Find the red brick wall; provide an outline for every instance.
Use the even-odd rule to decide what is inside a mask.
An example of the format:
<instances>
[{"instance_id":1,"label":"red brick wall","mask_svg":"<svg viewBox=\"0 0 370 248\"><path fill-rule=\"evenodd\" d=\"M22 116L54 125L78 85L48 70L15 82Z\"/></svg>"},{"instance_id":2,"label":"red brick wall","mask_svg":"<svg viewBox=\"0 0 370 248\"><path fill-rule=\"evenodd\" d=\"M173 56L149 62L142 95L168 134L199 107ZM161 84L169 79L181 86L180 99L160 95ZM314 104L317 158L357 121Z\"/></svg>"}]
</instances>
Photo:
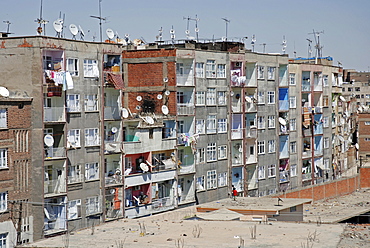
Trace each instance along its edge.
<instances>
[{"instance_id":1,"label":"red brick wall","mask_svg":"<svg viewBox=\"0 0 370 248\"><path fill-rule=\"evenodd\" d=\"M175 57L176 55L176 50L174 49L155 49L151 50L137 50L123 51L122 55L124 59L127 58L140 58L159 57Z\"/></svg>"},{"instance_id":2,"label":"red brick wall","mask_svg":"<svg viewBox=\"0 0 370 248\"><path fill-rule=\"evenodd\" d=\"M363 152L370 152L370 141L365 141L365 138L370 138L370 125L365 125L365 122L370 122L370 114L362 113L358 115L359 135L359 141L360 153Z\"/></svg>"},{"instance_id":3,"label":"red brick wall","mask_svg":"<svg viewBox=\"0 0 370 248\"><path fill-rule=\"evenodd\" d=\"M361 188L370 188L370 168L368 167L362 167L364 168L360 168L360 176Z\"/></svg>"}]
</instances>

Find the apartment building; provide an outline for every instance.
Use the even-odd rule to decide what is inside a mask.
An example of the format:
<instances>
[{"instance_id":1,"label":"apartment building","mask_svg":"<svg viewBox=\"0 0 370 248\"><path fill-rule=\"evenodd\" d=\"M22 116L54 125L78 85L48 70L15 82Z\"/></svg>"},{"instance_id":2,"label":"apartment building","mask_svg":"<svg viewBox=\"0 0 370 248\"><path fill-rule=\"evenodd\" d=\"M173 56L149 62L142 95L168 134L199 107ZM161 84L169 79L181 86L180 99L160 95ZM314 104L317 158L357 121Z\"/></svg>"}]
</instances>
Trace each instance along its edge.
<instances>
[{"instance_id":1,"label":"apartment building","mask_svg":"<svg viewBox=\"0 0 370 248\"><path fill-rule=\"evenodd\" d=\"M363 72L354 70L346 69L344 70L343 71L343 81L342 94L345 95L351 96L356 98L357 105L362 108L359 110L367 110L370 105L370 89L369 85L370 81L370 72Z\"/></svg>"}]
</instances>

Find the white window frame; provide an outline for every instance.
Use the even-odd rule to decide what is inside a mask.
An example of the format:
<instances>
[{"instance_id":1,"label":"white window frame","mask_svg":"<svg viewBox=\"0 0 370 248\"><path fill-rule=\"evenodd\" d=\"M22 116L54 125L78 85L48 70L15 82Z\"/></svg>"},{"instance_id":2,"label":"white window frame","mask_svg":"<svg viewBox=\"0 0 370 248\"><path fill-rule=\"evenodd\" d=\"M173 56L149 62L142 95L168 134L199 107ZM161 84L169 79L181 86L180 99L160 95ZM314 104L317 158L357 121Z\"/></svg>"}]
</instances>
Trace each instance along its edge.
<instances>
[{"instance_id":1,"label":"white window frame","mask_svg":"<svg viewBox=\"0 0 370 248\"><path fill-rule=\"evenodd\" d=\"M291 108L292 109L297 107L296 102L296 96L290 96L289 99L289 108Z\"/></svg>"},{"instance_id":2,"label":"white window frame","mask_svg":"<svg viewBox=\"0 0 370 248\"><path fill-rule=\"evenodd\" d=\"M292 141L291 143L290 141L290 153L297 153L297 142L296 141Z\"/></svg>"},{"instance_id":3,"label":"white window frame","mask_svg":"<svg viewBox=\"0 0 370 248\"><path fill-rule=\"evenodd\" d=\"M268 91L267 94L268 104L275 104L275 92L273 91Z\"/></svg>"},{"instance_id":4,"label":"white window frame","mask_svg":"<svg viewBox=\"0 0 370 248\"><path fill-rule=\"evenodd\" d=\"M67 61L67 70L71 75L72 76L76 77L79 76L79 59L75 58L68 58Z\"/></svg>"},{"instance_id":5,"label":"white window frame","mask_svg":"<svg viewBox=\"0 0 370 248\"><path fill-rule=\"evenodd\" d=\"M273 115L269 115L268 118L268 128L275 128L275 116Z\"/></svg>"},{"instance_id":6,"label":"white window frame","mask_svg":"<svg viewBox=\"0 0 370 248\"><path fill-rule=\"evenodd\" d=\"M205 161L205 148L197 148L196 159L196 164L204 163Z\"/></svg>"},{"instance_id":7,"label":"white window frame","mask_svg":"<svg viewBox=\"0 0 370 248\"><path fill-rule=\"evenodd\" d=\"M197 191L204 191L205 189L205 176L203 175L199 177L197 177L196 186Z\"/></svg>"},{"instance_id":8,"label":"white window frame","mask_svg":"<svg viewBox=\"0 0 370 248\"><path fill-rule=\"evenodd\" d=\"M67 112L79 112L81 111L80 102L80 95L78 94L67 94L66 98Z\"/></svg>"},{"instance_id":9,"label":"white window frame","mask_svg":"<svg viewBox=\"0 0 370 248\"><path fill-rule=\"evenodd\" d=\"M207 91L206 101L207 105L216 105L217 101L216 103L216 88L208 88Z\"/></svg>"},{"instance_id":10,"label":"white window frame","mask_svg":"<svg viewBox=\"0 0 370 248\"><path fill-rule=\"evenodd\" d=\"M272 153L276 152L276 141L274 140L268 140L268 153Z\"/></svg>"},{"instance_id":11,"label":"white window frame","mask_svg":"<svg viewBox=\"0 0 370 248\"><path fill-rule=\"evenodd\" d=\"M84 105L85 111L91 112L94 111L98 111L98 98L97 94L88 94L90 95L85 95L85 100Z\"/></svg>"},{"instance_id":12,"label":"white window frame","mask_svg":"<svg viewBox=\"0 0 370 248\"><path fill-rule=\"evenodd\" d=\"M329 76L327 75L323 75L322 79L323 81L323 87L325 87L329 86L329 82L328 79L329 81Z\"/></svg>"},{"instance_id":13,"label":"white window frame","mask_svg":"<svg viewBox=\"0 0 370 248\"><path fill-rule=\"evenodd\" d=\"M330 159L326 158L328 159L324 159L323 164L325 170L329 170L330 168Z\"/></svg>"},{"instance_id":14,"label":"white window frame","mask_svg":"<svg viewBox=\"0 0 370 248\"><path fill-rule=\"evenodd\" d=\"M7 109L0 109L0 128L7 128Z\"/></svg>"},{"instance_id":15,"label":"white window frame","mask_svg":"<svg viewBox=\"0 0 370 248\"><path fill-rule=\"evenodd\" d=\"M290 167L290 176L292 177L297 176L297 165L296 164L292 164Z\"/></svg>"},{"instance_id":16,"label":"white window frame","mask_svg":"<svg viewBox=\"0 0 370 248\"><path fill-rule=\"evenodd\" d=\"M227 145L222 145L218 146L218 157L219 161L221 159L226 159L227 157Z\"/></svg>"},{"instance_id":17,"label":"white window frame","mask_svg":"<svg viewBox=\"0 0 370 248\"><path fill-rule=\"evenodd\" d=\"M258 116L257 119L257 125L258 129L265 129L266 124L265 119L265 117L263 116Z\"/></svg>"},{"instance_id":18,"label":"white window frame","mask_svg":"<svg viewBox=\"0 0 370 248\"><path fill-rule=\"evenodd\" d=\"M5 233L0 233L0 244L2 248L8 248L8 242L9 244L8 239L8 235L9 233L7 232Z\"/></svg>"},{"instance_id":19,"label":"white window frame","mask_svg":"<svg viewBox=\"0 0 370 248\"><path fill-rule=\"evenodd\" d=\"M217 120L216 115L208 115L207 120L207 133L209 134L218 132L217 131Z\"/></svg>"},{"instance_id":20,"label":"white window frame","mask_svg":"<svg viewBox=\"0 0 370 248\"><path fill-rule=\"evenodd\" d=\"M275 75L276 67L267 67L267 79L270 80L275 80Z\"/></svg>"},{"instance_id":21,"label":"white window frame","mask_svg":"<svg viewBox=\"0 0 370 248\"><path fill-rule=\"evenodd\" d=\"M78 200L69 200L68 203L68 220L78 219L81 218L82 214L81 203L81 199L76 199Z\"/></svg>"},{"instance_id":22,"label":"white window frame","mask_svg":"<svg viewBox=\"0 0 370 248\"><path fill-rule=\"evenodd\" d=\"M207 189L212 189L217 188L217 175L216 170L209 170L211 171L207 171Z\"/></svg>"},{"instance_id":23,"label":"white window frame","mask_svg":"<svg viewBox=\"0 0 370 248\"><path fill-rule=\"evenodd\" d=\"M86 128L85 131L85 146L99 146L100 144L99 129L97 128Z\"/></svg>"},{"instance_id":24,"label":"white window frame","mask_svg":"<svg viewBox=\"0 0 370 248\"><path fill-rule=\"evenodd\" d=\"M207 60L206 63L206 78L216 78L216 61L214 60Z\"/></svg>"},{"instance_id":25,"label":"white window frame","mask_svg":"<svg viewBox=\"0 0 370 248\"><path fill-rule=\"evenodd\" d=\"M274 177L276 177L276 164L275 164L268 165L268 169L267 167L268 172L268 176L269 178Z\"/></svg>"},{"instance_id":26,"label":"white window frame","mask_svg":"<svg viewBox=\"0 0 370 248\"><path fill-rule=\"evenodd\" d=\"M89 78L95 77L99 77L99 71L98 67L97 60L88 59L84 59L83 70L84 68L84 77Z\"/></svg>"},{"instance_id":27,"label":"white window frame","mask_svg":"<svg viewBox=\"0 0 370 248\"><path fill-rule=\"evenodd\" d=\"M0 212L3 212L7 210L8 208L8 192L6 191L4 192L0 192Z\"/></svg>"},{"instance_id":28,"label":"white window frame","mask_svg":"<svg viewBox=\"0 0 370 248\"><path fill-rule=\"evenodd\" d=\"M228 186L227 185L227 172L221 172L223 173L219 173L218 176L218 187Z\"/></svg>"},{"instance_id":29,"label":"white window frame","mask_svg":"<svg viewBox=\"0 0 370 248\"><path fill-rule=\"evenodd\" d=\"M100 198L99 196L96 196L92 197L87 197L85 202L86 210L86 214L87 216L101 213L101 205Z\"/></svg>"},{"instance_id":30,"label":"white window frame","mask_svg":"<svg viewBox=\"0 0 370 248\"><path fill-rule=\"evenodd\" d=\"M264 72L265 68L264 66L260 66L260 64L257 68L257 79L264 79Z\"/></svg>"},{"instance_id":31,"label":"white window frame","mask_svg":"<svg viewBox=\"0 0 370 248\"><path fill-rule=\"evenodd\" d=\"M265 179L266 177L265 166L263 165L264 166L259 166L258 169L258 179Z\"/></svg>"},{"instance_id":32,"label":"white window frame","mask_svg":"<svg viewBox=\"0 0 370 248\"><path fill-rule=\"evenodd\" d=\"M205 120L203 119L196 119L196 131L195 129L196 134L205 134Z\"/></svg>"},{"instance_id":33,"label":"white window frame","mask_svg":"<svg viewBox=\"0 0 370 248\"><path fill-rule=\"evenodd\" d=\"M80 129L69 129L67 133L67 140L69 144L73 147L81 147L80 136Z\"/></svg>"},{"instance_id":34,"label":"white window frame","mask_svg":"<svg viewBox=\"0 0 370 248\"><path fill-rule=\"evenodd\" d=\"M324 149L328 149L330 146L330 141L329 137L324 137Z\"/></svg>"},{"instance_id":35,"label":"white window frame","mask_svg":"<svg viewBox=\"0 0 370 248\"><path fill-rule=\"evenodd\" d=\"M1 149L0 150L0 169L4 168L8 168L8 150L7 148L3 148Z\"/></svg>"},{"instance_id":36,"label":"white window frame","mask_svg":"<svg viewBox=\"0 0 370 248\"><path fill-rule=\"evenodd\" d=\"M226 65L224 64L217 64L217 78L226 78Z\"/></svg>"},{"instance_id":37,"label":"white window frame","mask_svg":"<svg viewBox=\"0 0 370 248\"><path fill-rule=\"evenodd\" d=\"M289 85L296 85L296 74L294 73L289 73Z\"/></svg>"},{"instance_id":38,"label":"white window frame","mask_svg":"<svg viewBox=\"0 0 370 248\"><path fill-rule=\"evenodd\" d=\"M206 100L205 96L206 98L205 94L206 95L204 91L197 91L196 94L196 105L205 105Z\"/></svg>"},{"instance_id":39,"label":"white window frame","mask_svg":"<svg viewBox=\"0 0 370 248\"><path fill-rule=\"evenodd\" d=\"M227 119L225 118L220 118L222 119L218 119L218 133L226 133L227 131Z\"/></svg>"},{"instance_id":40,"label":"white window frame","mask_svg":"<svg viewBox=\"0 0 370 248\"><path fill-rule=\"evenodd\" d=\"M258 141L258 148L257 146L258 150L258 154L260 155L261 154L265 154L265 142L264 140L262 141Z\"/></svg>"},{"instance_id":41,"label":"white window frame","mask_svg":"<svg viewBox=\"0 0 370 248\"><path fill-rule=\"evenodd\" d=\"M217 93L218 101L218 105L225 105L227 104L226 97L226 92L224 91L218 91Z\"/></svg>"},{"instance_id":42,"label":"white window frame","mask_svg":"<svg viewBox=\"0 0 370 248\"><path fill-rule=\"evenodd\" d=\"M204 78L204 63L202 62L196 62L195 67L196 77L199 78Z\"/></svg>"},{"instance_id":43,"label":"white window frame","mask_svg":"<svg viewBox=\"0 0 370 248\"><path fill-rule=\"evenodd\" d=\"M292 119L290 119L289 124L289 131L296 131L296 119L294 118Z\"/></svg>"},{"instance_id":44,"label":"white window frame","mask_svg":"<svg viewBox=\"0 0 370 248\"><path fill-rule=\"evenodd\" d=\"M182 63L176 63L176 75L179 76L183 76L184 74L184 64Z\"/></svg>"},{"instance_id":45,"label":"white window frame","mask_svg":"<svg viewBox=\"0 0 370 248\"><path fill-rule=\"evenodd\" d=\"M99 179L99 163L95 162L91 162L93 163L86 163L85 166L85 181L88 181L95 180Z\"/></svg>"},{"instance_id":46,"label":"white window frame","mask_svg":"<svg viewBox=\"0 0 370 248\"><path fill-rule=\"evenodd\" d=\"M217 161L217 153L216 149L217 149L216 143L209 143L207 146L207 162L210 162Z\"/></svg>"},{"instance_id":47,"label":"white window frame","mask_svg":"<svg viewBox=\"0 0 370 248\"><path fill-rule=\"evenodd\" d=\"M323 120L323 126L324 128L329 127L329 117L328 116L324 116L322 120Z\"/></svg>"},{"instance_id":48,"label":"white window frame","mask_svg":"<svg viewBox=\"0 0 370 248\"><path fill-rule=\"evenodd\" d=\"M257 98L257 104L265 104L265 95L263 91L258 91Z\"/></svg>"}]
</instances>

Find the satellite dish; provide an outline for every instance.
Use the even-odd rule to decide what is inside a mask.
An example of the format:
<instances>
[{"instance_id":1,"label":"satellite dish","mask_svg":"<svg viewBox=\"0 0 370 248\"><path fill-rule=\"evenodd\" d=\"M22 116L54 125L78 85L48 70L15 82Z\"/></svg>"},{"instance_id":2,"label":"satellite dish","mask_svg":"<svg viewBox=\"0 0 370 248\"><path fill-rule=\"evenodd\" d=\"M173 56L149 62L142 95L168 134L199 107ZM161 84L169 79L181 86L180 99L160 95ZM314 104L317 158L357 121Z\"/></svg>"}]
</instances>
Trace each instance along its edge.
<instances>
[{"instance_id":1,"label":"satellite dish","mask_svg":"<svg viewBox=\"0 0 370 248\"><path fill-rule=\"evenodd\" d=\"M148 172L149 170L149 168L147 164L145 163L140 163L140 167L144 172Z\"/></svg>"},{"instance_id":2,"label":"satellite dish","mask_svg":"<svg viewBox=\"0 0 370 248\"><path fill-rule=\"evenodd\" d=\"M234 96L234 92L232 90L230 93L231 96Z\"/></svg>"},{"instance_id":3,"label":"satellite dish","mask_svg":"<svg viewBox=\"0 0 370 248\"><path fill-rule=\"evenodd\" d=\"M152 117L148 116L146 116L145 120L147 123L151 125L154 124L154 119Z\"/></svg>"},{"instance_id":4,"label":"satellite dish","mask_svg":"<svg viewBox=\"0 0 370 248\"><path fill-rule=\"evenodd\" d=\"M141 108L141 106L137 105L136 108L136 110L140 110Z\"/></svg>"},{"instance_id":5,"label":"satellite dish","mask_svg":"<svg viewBox=\"0 0 370 248\"><path fill-rule=\"evenodd\" d=\"M114 31L111 29L109 27L106 31L106 34L107 36L110 40L114 38Z\"/></svg>"},{"instance_id":6,"label":"satellite dish","mask_svg":"<svg viewBox=\"0 0 370 248\"><path fill-rule=\"evenodd\" d=\"M187 30L186 29L185 34L189 35L191 33L189 32L191 31Z\"/></svg>"},{"instance_id":7,"label":"satellite dish","mask_svg":"<svg viewBox=\"0 0 370 248\"><path fill-rule=\"evenodd\" d=\"M252 99L248 96L245 96L245 100L249 103L253 103Z\"/></svg>"},{"instance_id":8,"label":"satellite dish","mask_svg":"<svg viewBox=\"0 0 370 248\"><path fill-rule=\"evenodd\" d=\"M284 126L286 126L287 122L286 124L286 120L281 117L278 118L280 124Z\"/></svg>"},{"instance_id":9,"label":"satellite dish","mask_svg":"<svg viewBox=\"0 0 370 248\"><path fill-rule=\"evenodd\" d=\"M339 96L340 100L344 102L347 100L342 96Z\"/></svg>"},{"instance_id":10,"label":"satellite dish","mask_svg":"<svg viewBox=\"0 0 370 248\"><path fill-rule=\"evenodd\" d=\"M111 189L108 191L112 194L114 194L116 190L115 189Z\"/></svg>"},{"instance_id":11,"label":"satellite dish","mask_svg":"<svg viewBox=\"0 0 370 248\"><path fill-rule=\"evenodd\" d=\"M199 28L195 28L195 32L199 32Z\"/></svg>"},{"instance_id":12,"label":"satellite dish","mask_svg":"<svg viewBox=\"0 0 370 248\"><path fill-rule=\"evenodd\" d=\"M111 130L112 133L116 133L118 131L117 127L112 127Z\"/></svg>"},{"instance_id":13,"label":"satellite dish","mask_svg":"<svg viewBox=\"0 0 370 248\"><path fill-rule=\"evenodd\" d=\"M141 96L137 96L136 99L138 101L142 101L142 97Z\"/></svg>"},{"instance_id":14,"label":"satellite dish","mask_svg":"<svg viewBox=\"0 0 370 248\"><path fill-rule=\"evenodd\" d=\"M164 82L168 82L168 78L166 76L163 80Z\"/></svg>"},{"instance_id":15,"label":"satellite dish","mask_svg":"<svg viewBox=\"0 0 370 248\"><path fill-rule=\"evenodd\" d=\"M171 34L174 34L175 32L174 28L173 30L172 28L170 31Z\"/></svg>"},{"instance_id":16,"label":"satellite dish","mask_svg":"<svg viewBox=\"0 0 370 248\"><path fill-rule=\"evenodd\" d=\"M166 105L162 105L161 109L163 114L166 115L169 113L169 109L168 108Z\"/></svg>"},{"instance_id":17,"label":"satellite dish","mask_svg":"<svg viewBox=\"0 0 370 248\"><path fill-rule=\"evenodd\" d=\"M222 37L222 39L221 37L222 41L226 41L226 37Z\"/></svg>"},{"instance_id":18,"label":"satellite dish","mask_svg":"<svg viewBox=\"0 0 370 248\"><path fill-rule=\"evenodd\" d=\"M157 99L161 100L163 98L161 94L158 94L157 97Z\"/></svg>"},{"instance_id":19,"label":"satellite dish","mask_svg":"<svg viewBox=\"0 0 370 248\"><path fill-rule=\"evenodd\" d=\"M125 108L123 108L122 111L122 117L124 118L128 118L129 114L128 110Z\"/></svg>"},{"instance_id":20,"label":"satellite dish","mask_svg":"<svg viewBox=\"0 0 370 248\"><path fill-rule=\"evenodd\" d=\"M168 90L166 90L165 93L166 96L169 96L170 95L170 91Z\"/></svg>"},{"instance_id":21,"label":"satellite dish","mask_svg":"<svg viewBox=\"0 0 370 248\"><path fill-rule=\"evenodd\" d=\"M70 24L69 29L72 35L74 36L78 34L78 29L76 25L74 24Z\"/></svg>"},{"instance_id":22,"label":"satellite dish","mask_svg":"<svg viewBox=\"0 0 370 248\"><path fill-rule=\"evenodd\" d=\"M54 139L52 135L48 134L44 136L44 142L46 146L51 147L52 147L54 143Z\"/></svg>"},{"instance_id":23,"label":"satellite dish","mask_svg":"<svg viewBox=\"0 0 370 248\"><path fill-rule=\"evenodd\" d=\"M4 87L0 87L0 96L7 97L9 96L9 91Z\"/></svg>"},{"instance_id":24,"label":"satellite dish","mask_svg":"<svg viewBox=\"0 0 370 248\"><path fill-rule=\"evenodd\" d=\"M53 24L54 30L58 33L60 33L62 31L63 27L63 21L62 19L58 19L54 21Z\"/></svg>"}]
</instances>

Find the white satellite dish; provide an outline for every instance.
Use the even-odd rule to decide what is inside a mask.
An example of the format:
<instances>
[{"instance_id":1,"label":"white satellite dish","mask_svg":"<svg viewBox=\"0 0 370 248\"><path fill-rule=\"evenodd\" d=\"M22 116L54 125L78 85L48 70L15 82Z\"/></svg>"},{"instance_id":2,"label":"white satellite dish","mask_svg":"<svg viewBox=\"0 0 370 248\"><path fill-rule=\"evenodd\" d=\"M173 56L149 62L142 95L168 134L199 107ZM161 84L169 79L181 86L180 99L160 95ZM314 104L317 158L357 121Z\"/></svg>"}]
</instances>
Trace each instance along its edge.
<instances>
[{"instance_id":1,"label":"white satellite dish","mask_svg":"<svg viewBox=\"0 0 370 248\"><path fill-rule=\"evenodd\" d=\"M154 119L152 117L148 116L146 116L145 120L147 123L151 125L154 124Z\"/></svg>"},{"instance_id":2,"label":"white satellite dish","mask_svg":"<svg viewBox=\"0 0 370 248\"><path fill-rule=\"evenodd\" d=\"M166 105L162 105L161 109L163 114L166 115L169 113L169 109L168 108Z\"/></svg>"},{"instance_id":3,"label":"white satellite dish","mask_svg":"<svg viewBox=\"0 0 370 248\"><path fill-rule=\"evenodd\" d=\"M138 101L142 101L142 97L141 96L137 96L136 99Z\"/></svg>"},{"instance_id":4,"label":"white satellite dish","mask_svg":"<svg viewBox=\"0 0 370 248\"><path fill-rule=\"evenodd\" d=\"M107 36L110 40L114 38L114 31L111 29L109 27L106 31L106 34Z\"/></svg>"},{"instance_id":5,"label":"white satellite dish","mask_svg":"<svg viewBox=\"0 0 370 248\"><path fill-rule=\"evenodd\" d=\"M54 139L52 135L48 134L44 136L44 142L46 146L51 147L52 147L54 143Z\"/></svg>"},{"instance_id":6,"label":"white satellite dish","mask_svg":"<svg viewBox=\"0 0 370 248\"><path fill-rule=\"evenodd\" d=\"M111 130L112 133L117 133L118 130L117 127L112 127Z\"/></svg>"},{"instance_id":7,"label":"white satellite dish","mask_svg":"<svg viewBox=\"0 0 370 248\"><path fill-rule=\"evenodd\" d=\"M166 76L163 80L164 82L168 82L168 78Z\"/></svg>"},{"instance_id":8,"label":"white satellite dish","mask_svg":"<svg viewBox=\"0 0 370 248\"><path fill-rule=\"evenodd\" d=\"M222 37L222 39L221 37L222 41L226 41L226 37Z\"/></svg>"},{"instance_id":9,"label":"white satellite dish","mask_svg":"<svg viewBox=\"0 0 370 248\"><path fill-rule=\"evenodd\" d=\"M62 31L63 27L63 21L62 19L58 19L54 21L53 24L54 30L58 33L60 33Z\"/></svg>"},{"instance_id":10,"label":"white satellite dish","mask_svg":"<svg viewBox=\"0 0 370 248\"><path fill-rule=\"evenodd\" d=\"M195 28L195 32L199 32L199 28Z\"/></svg>"},{"instance_id":11,"label":"white satellite dish","mask_svg":"<svg viewBox=\"0 0 370 248\"><path fill-rule=\"evenodd\" d=\"M147 164L145 163L140 163L140 168L145 172L149 171L149 168Z\"/></svg>"},{"instance_id":12,"label":"white satellite dish","mask_svg":"<svg viewBox=\"0 0 370 248\"><path fill-rule=\"evenodd\" d=\"M158 94L157 97L157 99L161 100L163 98L161 94Z\"/></svg>"},{"instance_id":13,"label":"white satellite dish","mask_svg":"<svg viewBox=\"0 0 370 248\"><path fill-rule=\"evenodd\" d=\"M245 100L249 103L250 103L254 102L252 100L249 96L245 96Z\"/></svg>"},{"instance_id":14,"label":"white satellite dish","mask_svg":"<svg viewBox=\"0 0 370 248\"><path fill-rule=\"evenodd\" d=\"M185 34L189 35L191 33L189 32L191 31L187 30L186 29Z\"/></svg>"},{"instance_id":15,"label":"white satellite dish","mask_svg":"<svg viewBox=\"0 0 370 248\"><path fill-rule=\"evenodd\" d=\"M166 96L169 96L170 95L170 91L168 90L166 90L165 93Z\"/></svg>"},{"instance_id":16,"label":"white satellite dish","mask_svg":"<svg viewBox=\"0 0 370 248\"><path fill-rule=\"evenodd\" d=\"M9 91L4 87L0 87L0 96L7 97L9 96Z\"/></svg>"},{"instance_id":17,"label":"white satellite dish","mask_svg":"<svg viewBox=\"0 0 370 248\"><path fill-rule=\"evenodd\" d=\"M125 108L123 108L122 111L122 117L124 118L128 118L129 114L128 110Z\"/></svg>"},{"instance_id":18,"label":"white satellite dish","mask_svg":"<svg viewBox=\"0 0 370 248\"><path fill-rule=\"evenodd\" d=\"M346 100L343 96L339 96L340 100L344 102L346 102Z\"/></svg>"},{"instance_id":19,"label":"white satellite dish","mask_svg":"<svg viewBox=\"0 0 370 248\"><path fill-rule=\"evenodd\" d=\"M74 36L78 34L78 29L76 25L74 24L70 24L69 29L72 35Z\"/></svg>"},{"instance_id":20,"label":"white satellite dish","mask_svg":"<svg viewBox=\"0 0 370 248\"><path fill-rule=\"evenodd\" d=\"M141 106L137 105L136 108L136 110L140 110L141 108Z\"/></svg>"},{"instance_id":21,"label":"white satellite dish","mask_svg":"<svg viewBox=\"0 0 370 248\"><path fill-rule=\"evenodd\" d=\"M286 126L287 122L286 124L286 120L281 117L278 118L280 124L284 126Z\"/></svg>"},{"instance_id":22,"label":"white satellite dish","mask_svg":"<svg viewBox=\"0 0 370 248\"><path fill-rule=\"evenodd\" d=\"M174 28L173 30L172 28L170 31L171 34L174 34L175 32Z\"/></svg>"}]
</instances>

